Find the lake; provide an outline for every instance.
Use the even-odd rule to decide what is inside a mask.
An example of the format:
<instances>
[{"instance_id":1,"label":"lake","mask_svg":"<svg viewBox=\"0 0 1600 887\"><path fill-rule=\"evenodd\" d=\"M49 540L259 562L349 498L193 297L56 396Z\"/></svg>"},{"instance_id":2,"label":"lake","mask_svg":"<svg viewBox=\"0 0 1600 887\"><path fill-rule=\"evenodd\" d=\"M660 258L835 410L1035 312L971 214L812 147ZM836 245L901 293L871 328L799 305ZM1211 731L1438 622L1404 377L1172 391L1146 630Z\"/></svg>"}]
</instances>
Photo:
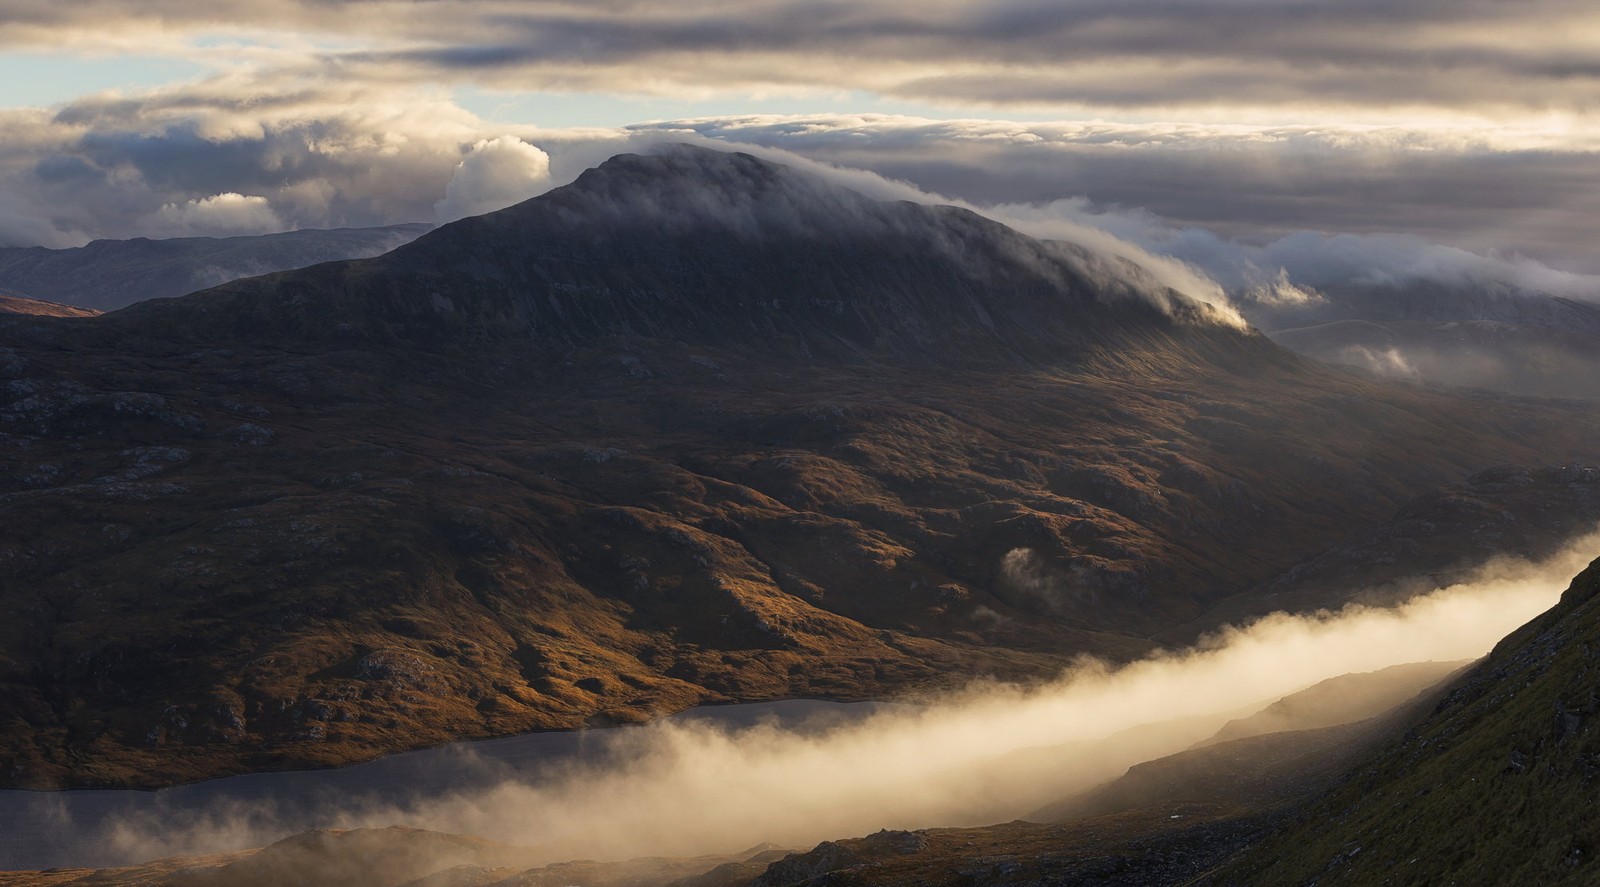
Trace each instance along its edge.
<instances>
[{"instance_id":1,"label":"lake","mask_svg":"<svg viewBox=\"0 0 1600 887\"><path fill-rule=\"evenodd\" d=\"M603 760L619 732L641 727L612 728L534 733L395 754L365 763L335 769L244 774L153 791L115 790L75 790L54 792L0 791L0 870L115 866L147 861L148 853L135 858L108 839L118 823L131 820L182 822L193 845L175 849L184 854L241 849L309 829L339 826L341 816L363 809L410 806L515 779L528 779L578 763ZM682 722L704 722L732 730L772 721L791 731L810 732L871 715L893 703L840 703L815 700L784 701L696 707L664 720ZM224 826L208 831L202 824L208 819L233 821L254 811L265 811L264 828L245 835Z\"/></svg>"}]
</instances>

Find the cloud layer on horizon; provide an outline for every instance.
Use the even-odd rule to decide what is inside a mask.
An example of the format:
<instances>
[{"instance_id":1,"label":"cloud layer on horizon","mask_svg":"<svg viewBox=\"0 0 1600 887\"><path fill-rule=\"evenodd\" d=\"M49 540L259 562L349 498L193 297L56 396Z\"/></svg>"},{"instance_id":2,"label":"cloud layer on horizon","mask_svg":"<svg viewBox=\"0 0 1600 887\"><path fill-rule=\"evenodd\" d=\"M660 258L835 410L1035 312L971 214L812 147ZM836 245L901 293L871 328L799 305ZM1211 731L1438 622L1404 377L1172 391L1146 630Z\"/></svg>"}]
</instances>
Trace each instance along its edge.
<instances>
[{"instance_id":1,"label":"cloud layer on horizon","mask_svg":"<svg viewBox=\"0 0 1600 887\"><path fill-rule=\"evenodd\" d=\"M1594 218L1600 218L1600 151L1592 145L1569 145L1542 133L1505 128L1302 125L1249 126L1091 121L1022 123L996 120L933 120L903 116L833 115L727 117L640 124L635 131L682 133L780 148L833 164L866 169L981 205L1041 205L1074 200L1088 213L1144 211L1174 226L1204 229L1225 238L1260 244L1301 231L1357 235L1407 235L1474 252L1524 256L1574 270L1600 272L1600 258L1593 256Z\"/></svg>"},{"instance_id":2,"label":"cloud layer on horizon","mask_svg":"<svg viewBox=\"0 0 1600 887\"><path fill-rule=\"evenodd\" d=\"M164 236L446 219L515 201L633 143L686 136L769 147L833 165L864 169L978 206L1015 205L1104 229L1217 272L1229 262L1194 255L1203 234L1256 249L1299 233L1417 239L1515 264L1600 274L1591 221L1600 215L1600 167L1591 112L1600 71L1591 51L1600 29L1600 9L1578 0L1311 3L1307 0L1068 0L936 0L911 10L887 0L693 0L664 7L635 0L469 0L459 3L196 0L0 0L0 51L112 58L130 53L187 59L207 74L153 89L86 94L53 109L0 109L0 245L73 245L95 237ZM631 96L804 96L835 107L864 97L988 111L969 120L836 113L801 116L725 116L583 132L486 121L456 102L451 90L466 86L517 95L588 91ZM539 183L538 153L549 154L549 183ZM1043 122L993 119L1026 112Z\"/></svg>"},{"instance_id":3,"label":"cloud layer on horizon","mask_svg":"<svg viewBox=\"0 0 1600 887\"><path fill-rule=\"evenodd\" d=\"M217 61L217 35L245 41L231 53L295 64L362 81L433 80L524 90L571 90L678 96L733 91L864 90L901 99L974 105L1135 109L1346 109L1506 113L1584 112L1592 107L1599 70L1593 51L1600 10L1582 0L1413 0L1404 4L1366 0L1330 4L1303 0L1200 0L1179 4L1158 0L933 0L910 7L892 0L692 0L666 5L630 0L426 3L379 0L357 3L136 0L6 0L0 22L0 48L113 50L152 45Z\"/></svg>"},{"instance_id":4,"label":"cloud layer on horizon","mask_svg":"<svg viewBox=\"0 0 1600 887\"><path fill-rule=\"evenodd\" d=\"M1064 239L1138 261L1184 292L1215 303L1220 292L1288 291L1343 282L1402 283L1411 280L1536 290L1590 300L1600 298L1600 277L1550 267L1542 258L1581 272L1598 271L1586 225L1600 210L1600 167L1594 151L1551 146L1540 133L1402 129L1088 122L1025 123L864 115L737 117L662 122L619 129L554 130L489 123L436 92L354 85L278 88L269 100L241 100L233 77L128 95L93 95L54 109L0 112L0 245L71 246L96 237L218 235L452 219L500 208L564 182L613 153L679 140L760 150L779 162L803 163L880 198L964 203L1036 236Z\"/></svg>"}]
</instances>

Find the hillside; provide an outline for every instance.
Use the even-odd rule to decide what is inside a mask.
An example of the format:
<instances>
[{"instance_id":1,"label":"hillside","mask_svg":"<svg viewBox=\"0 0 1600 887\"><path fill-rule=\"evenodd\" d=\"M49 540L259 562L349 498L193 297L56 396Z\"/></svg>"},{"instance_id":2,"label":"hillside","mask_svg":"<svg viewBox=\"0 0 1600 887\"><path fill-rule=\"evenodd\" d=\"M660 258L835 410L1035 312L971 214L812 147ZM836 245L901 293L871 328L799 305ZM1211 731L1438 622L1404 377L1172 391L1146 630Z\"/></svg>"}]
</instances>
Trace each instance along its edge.
<instances>
[{"instance_id":1,"label":"hillside","mask_svg":"<svg viewBox=\"0 0 1600 887\"><path fill-rule=\"evenodd\" d=\"M1600 643L1600 564L1599 560L1575 579L1556 607L1506 638L1487 658L1454 684L1436 708L1409 729L1403 739L1347 776L1342 785L1288 827L1210 880L1214 883L1425 884L1586 884L1595 882L1597 819L1594 803L1600 745L1594 714L1600 710L1600 672L1595 665Z\"/></svg>"},{"instance_id":2,"label":"hillside","mask_svg":"<svg viewBox=\"0 0 1600 887\"><path fill-rule=\"evenodd\" d=\"M12 289L42 299L99 311L115 310L145 299L175 297L237 279L333 261L375 256L411 240L432 228L428 224L298 231L266 235L158 239L98 240L77 248L14 247L0 248L0 289Z\"/></svg>"},{"instance_id":3,"label":"hillside","mask_svg":"<svg viewBox=\"0 0 1600 887\"><path fill-rule=\"evenodd\" d=\"M1600 456L1600 418L1559 403L1460 397L1377 384L1302 360L1115 260L1034 240L963 210L883 202L751 157L688 149L611 160L566 187L506 210L446 226L384 256L275 274L92 318L0 317L0 605L17 616L0 625L0 783L16 786L161 784L250 769L335 764L454 739L647 719L701 702L807 696L861 698L958 683L977 673L1019 679L1052 674L1082 652L1123 660L1150 650L1156 633L1202 631L1217 604L1379 524L1410 499L1494 464L1532 465ZM1503 546L1556 544L1554 529Z\"/></svg>"}]
</instances>

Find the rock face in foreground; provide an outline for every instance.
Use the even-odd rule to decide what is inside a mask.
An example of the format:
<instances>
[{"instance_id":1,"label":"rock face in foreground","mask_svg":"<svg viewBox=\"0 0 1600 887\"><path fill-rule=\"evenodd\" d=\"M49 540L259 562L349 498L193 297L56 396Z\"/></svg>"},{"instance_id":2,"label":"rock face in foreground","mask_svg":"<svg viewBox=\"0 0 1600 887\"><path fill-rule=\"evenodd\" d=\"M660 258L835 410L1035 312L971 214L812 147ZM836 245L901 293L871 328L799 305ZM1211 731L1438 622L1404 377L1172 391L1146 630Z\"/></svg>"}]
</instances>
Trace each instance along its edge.
<instances>
[{"instance_id":1,"label":"rock face in foreground","mask_svg":"<svg viewBox=\"0 0 1600 887\"><path fill-rule=\"evenodd\" d=\"M702 702L805 696L861 698L962 681L973 673L1018 678L1051 674L1083 652L1122 660L1150 650L1154 634L1196 624L1214 604L1374 525L1413 497L1490 465L1600 457L1600 419L1558 404L1459 398L1375 384L1308 363L1113 261L1034 240L961 210L877 201L748 156L684 151L611 160L567 187L501 212L447 226L385 256L276 274L93 318L0 318L0 608L0 783L11 785L159 784L251 769L345 763L404 748L537 729L637 722Z\"/></svg>"},{"instance_id":2,"label":"rock face in foreground","mask_svg":"<svg viewBox=\"0 0 1600 887\"><path fill-rule=\"evenodd\" d=\"M1413 726L1404 739L1349 775L1340 788L1214 880L1225 884L1594 884L1600 843L1600 815L1594 801L1600 791L1600 564L1599 560L1575 579L1556 607L1514 633L1452 687L1433 712Z\"/></svg>"}]
</instances>

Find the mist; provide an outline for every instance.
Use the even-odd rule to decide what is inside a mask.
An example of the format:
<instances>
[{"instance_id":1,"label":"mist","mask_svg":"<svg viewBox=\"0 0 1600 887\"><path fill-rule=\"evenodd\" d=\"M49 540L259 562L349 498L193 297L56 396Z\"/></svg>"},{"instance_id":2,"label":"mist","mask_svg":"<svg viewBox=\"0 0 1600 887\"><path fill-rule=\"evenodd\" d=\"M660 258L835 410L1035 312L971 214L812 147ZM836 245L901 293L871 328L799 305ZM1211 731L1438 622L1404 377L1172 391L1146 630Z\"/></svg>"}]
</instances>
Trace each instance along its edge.
<instances>
[{"instance_id":1,"label":"mist","mask_svg":"<svg viewBox=\"0 0 1600 887\"><path fill-rule=\"evenodd\" d=\"M1600 398L1600 334L1572 324L1572 328L1557 330L1492 321L1410 322L1337 321L1275 331L1272 339L1303 354L1330 363L1348 365L1385 378L1497 390L1522 395L1575 398Z\"/></svg>"},{"instance_id":2,"label":"mist","mask_svg":"<svg viewBox=\"0 0 1600 887\"><path fill-rule=\"evenodd\" d=\"M330 800L315 820L282 818L271 804L124 818L97 836L108 853L127 860L262 845L305 828L401 825L477 835L532 848L543 861L731 852L766 840L793 847L889 828L973 825L1012 819L1121 774L1131 764L1180 751L1211 736L1225 722L1330 677L1411 662L1460 660L1481 656L1511 630L1549 608L1600 547L1600 532L1577 540L1547 561L1496 560L1464 582L1435 590L1394 609L1353 607L1310 615L1273 614L1245 626L1225 628L1190 648L1115 667L1086 658L1047 684L1032 687L977 681L962 691L914 703L880 706L862 717L811 729L789 729L770 723L735 729L692 718L589 734L593 752L574 764L506 774L498 783L399 806Z\"/></svg>"}]
</instances>

